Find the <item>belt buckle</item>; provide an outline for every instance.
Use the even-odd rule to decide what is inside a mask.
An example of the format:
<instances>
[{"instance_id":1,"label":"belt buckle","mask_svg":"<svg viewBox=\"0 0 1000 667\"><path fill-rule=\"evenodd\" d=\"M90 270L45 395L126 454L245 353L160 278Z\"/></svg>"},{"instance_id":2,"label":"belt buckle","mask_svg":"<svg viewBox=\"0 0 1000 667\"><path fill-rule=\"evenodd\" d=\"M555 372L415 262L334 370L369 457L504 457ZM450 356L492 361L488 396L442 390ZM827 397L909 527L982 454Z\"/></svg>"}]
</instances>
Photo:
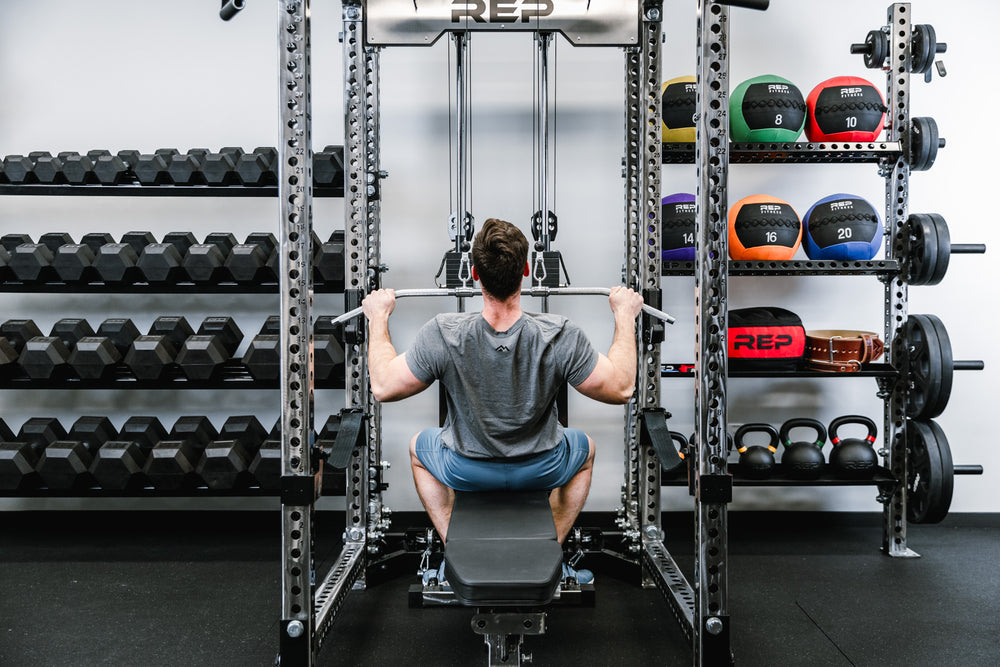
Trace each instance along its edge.
<instances>
[{"instance_id":1,"label":"belt buckle","mask_svg":"<svg viewBox=\"0 0 1000 667\"><path fill-rule=\"evenodd\" d=\"M844 338L840 336L830 336L828 339L829 350L828 348L829 363L834 364L836 363L834 356L834 340L841 340Z\"/></svg>"}]
</instances>

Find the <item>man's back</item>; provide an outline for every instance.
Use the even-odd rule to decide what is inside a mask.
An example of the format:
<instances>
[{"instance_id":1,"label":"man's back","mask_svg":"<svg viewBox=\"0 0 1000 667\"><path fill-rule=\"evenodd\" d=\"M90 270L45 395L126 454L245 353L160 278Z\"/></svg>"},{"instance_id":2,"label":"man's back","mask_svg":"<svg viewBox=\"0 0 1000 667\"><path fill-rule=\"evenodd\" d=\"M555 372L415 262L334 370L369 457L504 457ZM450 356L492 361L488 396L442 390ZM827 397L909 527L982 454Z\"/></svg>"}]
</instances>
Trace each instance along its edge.
<instances>
[{"instance_id":1,"label":"man's back","mask_svg":"<svg viewBox=\"0 0 1000 667\"><path fill-rule=\"evenodd\" d=\"M446 389L448 415L442 439L444 445L469 458L501 458L520 457L549 450L561 440L562 432L555 406L555 396L564 381L575 386L587 378L596 366L599 355L579 328L560 315L524 313L507 331L496 332L479 313L450 313L439 315L422 328L406 357L407 364L417 379L427 384L438 378Z\"/></svg>"}]
</instances>

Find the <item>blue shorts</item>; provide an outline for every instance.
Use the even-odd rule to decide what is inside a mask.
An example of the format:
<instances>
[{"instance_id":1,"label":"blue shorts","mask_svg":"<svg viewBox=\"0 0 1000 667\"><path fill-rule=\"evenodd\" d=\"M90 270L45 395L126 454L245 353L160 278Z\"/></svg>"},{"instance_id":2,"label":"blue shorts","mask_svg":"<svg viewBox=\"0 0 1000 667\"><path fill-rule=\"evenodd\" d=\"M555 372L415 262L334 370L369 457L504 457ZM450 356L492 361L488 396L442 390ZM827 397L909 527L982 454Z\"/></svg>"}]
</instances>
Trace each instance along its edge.
<instances>
[{"instance_id":1,"label":"blue shorts","mask_svg":"<svg viewBox=\"0 0 1000 667\"><path fill-rule=\"evenodd\" d=\"M577 429L565 428L563 439L555 448L537 455L512 461L474 459L463 456L443 446L441 442L442 428L429 428L418 434L415 445L416 457L434 477L445 485L457 491L532 490L549 490L563 486L571 480L585 463L589 455L589 442L585 433Z\"/></svg>"}]
</instances>

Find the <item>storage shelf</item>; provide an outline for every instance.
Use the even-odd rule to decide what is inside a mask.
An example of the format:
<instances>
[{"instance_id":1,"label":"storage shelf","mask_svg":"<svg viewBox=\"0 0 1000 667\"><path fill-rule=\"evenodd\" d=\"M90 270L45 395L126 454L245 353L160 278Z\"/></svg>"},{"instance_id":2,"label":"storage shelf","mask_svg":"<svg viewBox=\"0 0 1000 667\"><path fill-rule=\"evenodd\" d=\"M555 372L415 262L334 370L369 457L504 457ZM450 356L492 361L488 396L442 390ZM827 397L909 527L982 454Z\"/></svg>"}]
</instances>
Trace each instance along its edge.
<instances>
[{"instance_id":1,"label":"storage shelf","mask_svg":"<svg viewBox=\"0 0 1000 667\"><path fill-rule=\"evenodd\" d=\"M278 198L278 186L253 186L163 185L142 185L135 182L126 184L112 185L88 184L81 185L23 184L0 184L0 195L35 196L104 196L151 197L263 197ZM313 186L313 197L333 198L344 197L343 184L329 186Z\"/></svg>"},{"instance_id":2,"label":"storage shelf","mask_svg":"<svg viewBox=\"0 0 1000 667\"><path fill-rule=\"evenodd\" d=\"M794 260L772 261L748 260L729 260L728 271L730 276L864 276L868 275L883 276L894 276L899 273L900 266L897 260L846 261L832 260ZM665 276L694 276L694 261L663 261L661 274Z\"/></svg>"},{"instance_id":3,"label":"storage shelf","mask_svg":"<svg viewBox=\"0 0 1000 667\"><path fill-rule=\"evenodd\" d=\"M71 375L72 371L68 367L58 375L48 379L35 379L7 372L0 379L0 389L42 389L46 390L61 389L177 389L189 390L198 389L276 389L280 386L278 380L255 379L239 360L232 360L225 364L216 377L208 380L192 380L187 378L178 365L172 364L166 369L163 378L156 380L137 379L126 364L115 364L104 378L83 380ZM330 378L315 380L316 389L344 389L344 369L336 366Z\"/></svg>"},{"instance_id":4,"label":"storage shelf","mask_svg":"<svg viewBox=\"0 0 1000 667\"><path fill-rule=\"evenodd\" d=\"M118 284L98 282L74 283L46 281L32 282L6 281L0 283L0 293L79 293L130 294L278 294L278 282L265 282L250 284L241 284L233 282L222 282L209 284L184 281L173 283L153 283L141 282ZM314 293L334 294L343 293L342 285L316 280L312 283Z\"/></svg>"},{"instance_id":5,"label":"storage shelf","mask_svg":"<svg viewBox=\"0 0 1000 667\"><path fill-rule=\"evenodd\" d=\"M25 488L17 490L0 490L0 498L186 498L251 497L279 497L281 492L277 489L263 489L257 486L232 489L213 490L206 487L194 487L172 490L158 490L150 486L124 490L108 490L97 487L77 489L51 489L43 487ZM343 471L335 471L331 474L325 474L323 478L323 496L343 496L346 492L346 479Z\"/></svg>"},{"instance_id":6,"label":"storage shelf","mask_svg":"<svg viewBox=\"0 0 1000 667\"><path fill-rule=\"evenodd\" d=\"M733 479L734 486L779 487L852 486L880 486L885 485L894 486L897 482L888 469L881 467L877 467L874 475L867 479L849 479L837 476L831 466L827 464L820 478L815 480L803 480L790 477L778 466L768 479L754 479L748 478L743 474L741 464L733 463L727 466L729 472ZM687 486L688 482L683 469L670 477L665 473L661 481L661 486Z\"/></svg>"},{"instance_id":7,"label":"storage shelf","mask_svg":"<svg viewBox=\"0 0 1000 667\"><path fill-rule=\"evenodd\" d=\"M877 163L886 159L896 161L902 154L900 142L825 143L813 142L785 142L783 143L730 143L729 152L729 162L735 164L791 163ZM694 164L694 143L663 143L662 148L662 163L667 164Z\"/></svg>"},{"instance_id":8,"label":"storage shelf","mask_svg":"<svg viewBox=\"0 0 1000 667\"><path fill-rule=\"evenodd\" d=\"M884 363L880 364L870 363L864 365L860 371L854 372L829 372L807 369L795 370L751 371L730 369L728 377L791 378L846 378L855 377L894 378L899 374L890 364ZM694 365L690 363L661 364L661 377L665 378L684 377L694 377Z\"/></svg>"}]
</instances>

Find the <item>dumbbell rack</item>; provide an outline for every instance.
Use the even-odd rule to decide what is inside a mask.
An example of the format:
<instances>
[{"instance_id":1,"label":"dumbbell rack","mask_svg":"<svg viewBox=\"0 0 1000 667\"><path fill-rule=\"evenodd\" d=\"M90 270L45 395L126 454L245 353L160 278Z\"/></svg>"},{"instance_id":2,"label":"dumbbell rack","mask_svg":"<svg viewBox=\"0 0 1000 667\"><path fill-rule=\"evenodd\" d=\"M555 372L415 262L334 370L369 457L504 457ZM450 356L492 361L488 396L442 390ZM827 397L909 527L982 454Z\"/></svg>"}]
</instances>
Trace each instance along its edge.
<instances>
[{"instance_id":1,"label":"dumbbell rack","mask_svg":"<svg viewBox=\"0 0 1000 667\"><path fill-rule=\"evenodd\" d=\"M158 380L137 379L123 362L118 364L101 379L93 380L76 378L64 373L49 379L34 379L7 372L0 373L0 389L90 390L95 389L135 390L252 389L277 389L288 384L279 380L255 379L238 359L232 359L210 379L188 379L176 368L170 369ZM277 198L286 188L275 185L141 184L127 163L128 169L116 183L98 184L91 177L86 184L42 183L30 177L24 182L8 182L0 168L0 196L141 197L251 197ZM278 293L282 281L269 282L239 283L220 279L207 282L196 282L180 277L163 282L148 282L139 274L120 284L92 279L75 282L65 282L48 277L35 281L21 281L8 276L0 280L0 292L44 294L63 293L139 294L225 294ZM32 488L14 491L0 491L0 497L141 497L145 498L191 497L278 496L281 492L253 486L235 489L186 488L174 490L147 487L124 490L93 488L78 488L71 490ZM340 293L344 290L341 284L310 275L311 265L306 265L302 278L309 283L302 291L302 298L311 291L322 293ZM332 185L318 184L310 188L310 196L343 198L344 194L343 179L337 177ZM337 471L324 476L323 492L329 495L343 495L345 491L344 475ZM321 389L344 389L343 374L317 381L315 387ZM297 438L309 441L312 421L296 429ZM293 173L311 177L311 171L299 166ZM293 151L295 155L312 155L311 151L300 148ZM287 258L287 237L282 246L282 262ZM282 91L293 80L283 78ZM305 247L309 250L308 230L305 237ZM302 225L302 229L311 230L311 225ZM291 211L283 211L286 220ZM285 200L294 193L283 194Z\"/></svg>"}]
</instances>

